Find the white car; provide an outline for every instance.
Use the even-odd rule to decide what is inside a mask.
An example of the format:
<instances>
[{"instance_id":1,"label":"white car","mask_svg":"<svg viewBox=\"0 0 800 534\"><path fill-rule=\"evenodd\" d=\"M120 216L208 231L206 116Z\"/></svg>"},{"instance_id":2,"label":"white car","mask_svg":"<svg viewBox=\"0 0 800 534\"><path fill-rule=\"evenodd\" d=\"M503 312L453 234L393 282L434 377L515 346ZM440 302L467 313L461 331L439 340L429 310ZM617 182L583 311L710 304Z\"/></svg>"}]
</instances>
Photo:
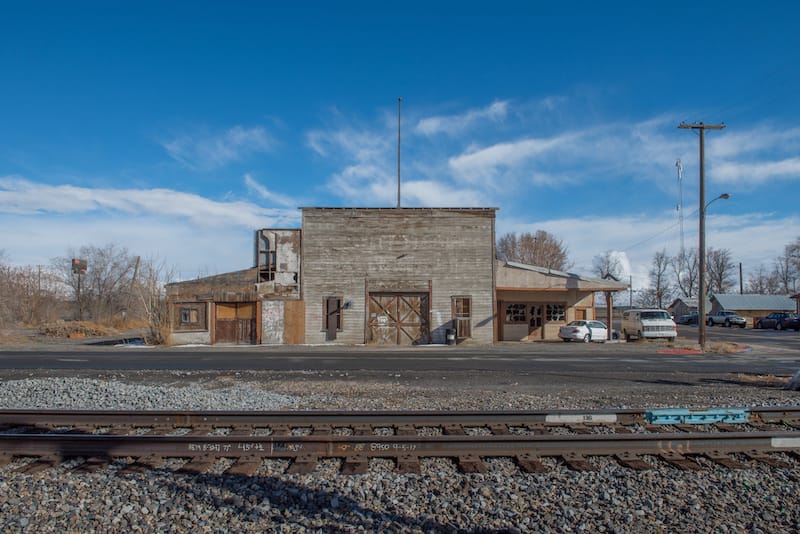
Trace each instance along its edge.
<instances>
[{"instance_id":1,"label":"white car","mask_svg":"<svg viewBox=\"0 0 800 534\"><path fill-rule=\"evenodd\" d=\"M588 320L575 320L564 326L560 327L558 335L563 341L579 340L587 343L591 341L604 342L608 336L608 331L606 325L600 321Z\"/></svg>"}]
</instances>

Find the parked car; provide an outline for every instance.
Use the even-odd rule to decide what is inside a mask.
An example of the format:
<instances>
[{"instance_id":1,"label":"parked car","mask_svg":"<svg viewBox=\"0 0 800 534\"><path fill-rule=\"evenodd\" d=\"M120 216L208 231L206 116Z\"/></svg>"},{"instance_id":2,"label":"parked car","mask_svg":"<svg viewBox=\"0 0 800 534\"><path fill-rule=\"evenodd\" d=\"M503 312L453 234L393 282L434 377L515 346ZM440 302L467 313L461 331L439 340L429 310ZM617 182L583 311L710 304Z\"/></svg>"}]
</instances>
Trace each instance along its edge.
<instances>
[{"instance_id":1,"label":"parked car","mask_svg":"<svg viewBox=\"0 0 800 534\"><path fill-rule=\"evenodd\" d=\"M622 323L622 331L626 341L630 341L634 336L638 339L649 338L666 338L670 341L674 341L677 336L677 327L667 311L660 309L632 309L623 312Z\"/></svg>"},{"instance_id":2,"label":"parked car","mask_svg":"<svg viewBox=\"0 0 800 534\"><path fill-rule=\"evenodd\" d=\"M746 319L734 311L721 310L715 313L707 315L706 323L708 326L721 325L728 327L735 325L745 329L746 323Z\"/></svg>"},{"instance_id":3,"label":"parked car","mask_svg":"<svg viewBox=\"0 0 800 534\"><path fill-rule=\"evenodd\" d=\"M787 330L790 329L797 331L800 331L800 315L795 314L785 318L781 324L783 329Z\"/></svg>"},{"instance_id":4,"label":"parked car","mask_svg":"<svg viewBox=\"0 0 800 534\"><path fill-rule=\"evenodd\" d=\"M599 321L589 320L575 320L564 326L560 327L558 335L564 342L575 340L587 343L591 341L604 342L608 336L607 326L603 323Z\"/></svg>"},{"instance_id":5,"label":"parked car","mask_svg":"<svg viewBox=\"0 0 800 534\"><path fill-rule=\"evenodd\" d=\"M757 320L755 324L755 328L771 329L781 330L785 328L784 322L794 316L794 314L787 312L773 312L766 316Z\"/></svg>"},{"instance_id":6,"label":"parked car","mask_svg":"<svg viewBox=\"0 0 800 534\"><path fill-rule=\"evenodd\" d=\"M678 316L675 320L676 324L695 325L699 323L698 319L699 315L698 312L691 312L691 313Z\"/></svg>"}]
</instances>

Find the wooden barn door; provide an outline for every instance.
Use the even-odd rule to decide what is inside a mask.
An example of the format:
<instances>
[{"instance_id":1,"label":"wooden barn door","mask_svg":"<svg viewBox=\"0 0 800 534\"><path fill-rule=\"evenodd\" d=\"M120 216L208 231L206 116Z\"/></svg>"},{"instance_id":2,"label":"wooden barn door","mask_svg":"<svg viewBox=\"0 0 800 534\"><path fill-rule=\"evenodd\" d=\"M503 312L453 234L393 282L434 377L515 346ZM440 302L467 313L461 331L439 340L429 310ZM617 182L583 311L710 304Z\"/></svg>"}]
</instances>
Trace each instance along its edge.
<instances>
[{"instance_id":1,"label":"wooden barn door","mask_svg":"<svg viewBox=\"0 0 800 534\"><path fill-rule=\"evenodd\" d=\"M369 298L368 327L368 343L379 345L409 345L429 343L430 339L429 308L429 295L422 293L370 293Z\"/></svg>"},{"instance_id":2,"label":"wooden barn door","mask_svg":"<svg viewBox=\"0 0 800 534\"><path fill-rule=\"evenodd\" d=\"M256 312L257 308L256 303L250 302L244 303L216 303L216 324L215 335L217 343L254 344L256 341Z\"/></svg>"}]
</instances>

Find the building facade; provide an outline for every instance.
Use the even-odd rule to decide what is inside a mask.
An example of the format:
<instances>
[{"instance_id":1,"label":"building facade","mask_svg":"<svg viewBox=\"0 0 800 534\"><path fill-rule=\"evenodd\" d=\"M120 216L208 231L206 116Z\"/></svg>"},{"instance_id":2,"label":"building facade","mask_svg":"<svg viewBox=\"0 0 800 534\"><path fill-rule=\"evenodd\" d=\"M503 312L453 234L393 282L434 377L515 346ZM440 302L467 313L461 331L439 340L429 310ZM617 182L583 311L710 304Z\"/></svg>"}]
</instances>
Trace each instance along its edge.
<instances>
[{"instance_id":1,"label":"building facade","mask_svg":"<svg viewBox=\"0 0 800 534\"><path fill-rule=\"evenodd\" d=\"M406 345L447 342L448 329L459 339L470 339L478 343L491 343L493 339L493 273L495 208L302 208L303 247L303 298L305 302L306 343L330 342L352 344L364 343L372 345Z\"/></svg>"},{"instance_id":2,"label":"building facade","mask_svg":"<svg viewBox=\"0 0 800 534\"><path fill-rule=\"evenodd\" d=\"M594 293L625 290L622 284L495 259L495 208L342 208L302 207L302 229L263 229L255 232L253 268L174 284L167 286L172 344L334 344L388 346L457 343L491 344L496 341L523 341L557 339L558 328L574 319L594 319Z\"/></svg>"}]
</instances>

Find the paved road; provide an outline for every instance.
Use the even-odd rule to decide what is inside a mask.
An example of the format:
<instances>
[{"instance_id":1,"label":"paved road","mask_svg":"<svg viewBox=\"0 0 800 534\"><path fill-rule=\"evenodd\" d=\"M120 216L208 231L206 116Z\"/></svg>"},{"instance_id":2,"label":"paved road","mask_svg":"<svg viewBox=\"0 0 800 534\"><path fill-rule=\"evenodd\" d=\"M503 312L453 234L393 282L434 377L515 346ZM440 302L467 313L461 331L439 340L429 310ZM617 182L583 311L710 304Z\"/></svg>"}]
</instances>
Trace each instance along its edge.
<instances>
[{"instance_id":1,"label":"paved road","mask_svg":"<svg viewBox=\"0 0 800 534\"><path fill-rule=\"evenodd\" d=\"M719 374L724 373L792 374L800 368L800 349L756 346L747 351L735 353L678 354L670 352L668 345L661 343L624 343L587 345L579 343L539 343L488 347L429 347L399 350L395 349L377 350L361 347L293 347L289 348L243 347L208 347L160 349L128 347L83 348L75 347L64 349L49 347L44 350L0 350L0 369L141 370L272 370L276 371L309 370L353 371L358 370L389 371L467 371L484 370L532 373L587 372L609 374L629 372L663 374L673 372Z\"/></svg>"}]
</instances>

